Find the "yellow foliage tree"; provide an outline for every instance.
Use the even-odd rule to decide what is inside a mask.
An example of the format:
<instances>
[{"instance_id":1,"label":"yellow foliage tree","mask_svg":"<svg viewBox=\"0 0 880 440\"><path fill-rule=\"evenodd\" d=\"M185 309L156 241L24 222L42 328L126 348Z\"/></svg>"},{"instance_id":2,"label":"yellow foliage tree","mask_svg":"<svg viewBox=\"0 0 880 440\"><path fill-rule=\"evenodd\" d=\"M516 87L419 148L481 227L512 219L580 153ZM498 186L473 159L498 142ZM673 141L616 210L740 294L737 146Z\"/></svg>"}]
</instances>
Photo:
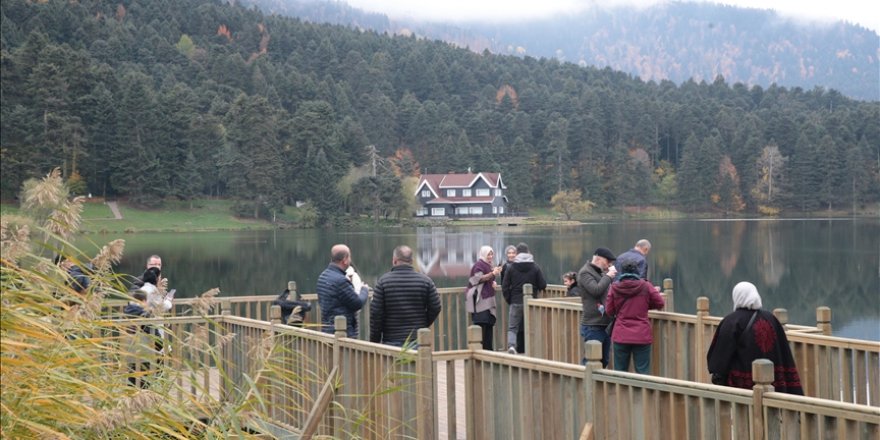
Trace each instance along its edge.
<instances>
[{"instance_id":1,"label":"yellow foliage tree","mask_svg":"<svg viewBox=\"0 0 880 440\"><path fill-rule=\"evenodd\" d=\"M588 200L582 200L582 194L580 190L562 190L553 195L551 199L551 203L553 211L564 215L567 220L571 220L573 216L581 216L589 213L596 204Z\"/></svg>"}]
</instances>

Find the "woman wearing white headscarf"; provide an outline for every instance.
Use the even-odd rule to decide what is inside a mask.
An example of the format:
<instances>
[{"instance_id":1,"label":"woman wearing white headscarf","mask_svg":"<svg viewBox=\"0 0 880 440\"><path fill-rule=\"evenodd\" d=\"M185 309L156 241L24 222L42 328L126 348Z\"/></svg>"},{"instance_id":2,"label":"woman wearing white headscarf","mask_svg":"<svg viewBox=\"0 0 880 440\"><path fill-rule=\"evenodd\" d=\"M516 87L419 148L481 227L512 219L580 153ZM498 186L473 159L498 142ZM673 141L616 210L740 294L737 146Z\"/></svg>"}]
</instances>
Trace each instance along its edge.
<instances>
[{"instance_id":1,"label":"woman wearing white headscarf","mask_svg":"<svg viewBox=\"0 0 880 440\"><path fill-rule=\"evenodd\" d=\"M772 313L762 310L761 298L755 286L748 282L740 282L734 288L732 294L735 310L723 319L716 331L707 355L708 369L712 376L712 383L747 389L752 389L754 383L752 377L752 362L757 359L767 359L773 362L775 375L773 385L776 391L804 395L796 367L784 329Z\"/></svg>"},{"instance_id":2,"label":"woman wearing white headscarf","mask_svg":"<svg viewBox=\"0 0 880 440\"><path fill-rule=\"evenodd\" d=\"M471 269L466 294L466 309L471 315L473 324L478 325L482 328L482 336L483 350L493 350L493 334L496 317L495 281L501 270L500 266L494 266L494 251L489 245L480 247L479 258Z\"/></svg>"}]
</instances>

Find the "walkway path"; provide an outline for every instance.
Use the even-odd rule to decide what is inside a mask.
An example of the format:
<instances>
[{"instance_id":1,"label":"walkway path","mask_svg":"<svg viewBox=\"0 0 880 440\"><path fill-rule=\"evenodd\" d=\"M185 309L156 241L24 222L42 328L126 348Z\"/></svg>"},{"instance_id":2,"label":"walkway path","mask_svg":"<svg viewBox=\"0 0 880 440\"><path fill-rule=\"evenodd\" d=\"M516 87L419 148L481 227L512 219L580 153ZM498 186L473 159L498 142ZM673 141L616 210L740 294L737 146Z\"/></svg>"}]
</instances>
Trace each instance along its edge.
<instances>
[{"instance_id":1,"label":"walkway path","mask_svg":"<svg viewBox=\"0 0 880 440\"><path fill-rule=\"evenodd\" d=\"M113 201L108 201L106 203L114 215L115 219L118 220L124 219L118 207L117 202Z\"/></svg>"}]
</instances>

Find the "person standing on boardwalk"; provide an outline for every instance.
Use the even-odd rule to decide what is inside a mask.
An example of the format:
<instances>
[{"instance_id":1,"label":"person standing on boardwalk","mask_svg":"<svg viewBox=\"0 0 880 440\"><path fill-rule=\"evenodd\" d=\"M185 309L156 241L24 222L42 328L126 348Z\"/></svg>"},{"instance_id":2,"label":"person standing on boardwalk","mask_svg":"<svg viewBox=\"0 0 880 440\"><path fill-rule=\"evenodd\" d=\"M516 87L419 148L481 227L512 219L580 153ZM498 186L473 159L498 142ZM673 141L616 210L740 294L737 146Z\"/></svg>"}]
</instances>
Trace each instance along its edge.
<instances>
[{"instance_id":1,"label":"person standing on boardwalk","mask_svg":"<svg viewBox=\"0 0 880 440\"><path fill-rule=\"evenodd\" d=\"M502 283L502 293L509 306L508 353L513 354L525 352L523 316L523 287L526 283L532 285L535 296L541 291L545 289L547 284L541 269L534 261L534 257L525 243L519 243L516 247L517 254L507 270Z\"/></svg>"},{"instance_id":2,"label":"person standing on boardwalk","mask_svg":"<svg viewBox=\"0 0 880 440\"><path fill-rule=\"evenodd\" d=\"M358 334L358 323L356 314L364 305L367 299L369 291L368 285L362 282L359 276L351 265L351 252L348 246L340 243L331 247L331 259L329 265L318 277L316 290L321 311L322 331L330 334L334 333L334 320L337 315L345 316L347 320L347 337L357 338Z\"/></svg>"},{"instance_id":3,"label":"person standing on boardwalk","mask_svg":"<svg viewBox=\"0 0 880 440\"><path fill-rule=\"evenodd\" d=\"M168 279L161 276L162 264L161 256L153 254L147 259L144 272L141 276L134 279L130 288L130 292L136 291L142 289L147 284L152 284L156 289L148 288L144 291L148 293L147 303L150 307L153 314L159 316L171 310L173 306L173 292L170 296L167 289L168 285Z\"/></svg>"},{"instance_id":4,"label":"person standing on boardwalk","mask_svg":"<svg viewBox=\"0 0 880 440\"><path fill-rule=\"evenodd\" d=\"M501 267L501 271L499 276L496 280L503 282L504 277L511 264L513 264L515 258L517 254L516 246L512 245L508 245L505 249L505 254L506 260L502 263Z\"/></svg>"},{"instance_id":5,"label":"person standing on boardwalk","mask_svg":"<svg viewBox=\"0 0 880 440\"><path fill-rule=\"evenodd\" d=\"M707 365L714 384L747 389L752 389L754 385L752 374L752 362L757 359L767 359L773 362L775 375L773 383L775 391L799 395L804 395L796 366L784 328L771 312L761 310L762 304L761 298L755 286L748 282L740 282L734 288L732 294L734 306L734 311L723 318L716 331L707 354Z\"/></svg>"},{"instance_id":6,"label":"person standing on boardwalk","mask_svg":"<svg viewBox=\"0 0 880 440\"><path fill-rule=\"evenodd\" d=\"M611 340L606 332L606 326L610 323L610 319L605 313L605 303L607 292L617 273L616 269L612 264L616 258L610 250L600 246L595 251L590 261L581 268L577 276L577 284L581 287L582 313L580 332L583 341L595 340L602 343L602 360L603 368L608 366Z\"/></svg>"},{"instance_id":7,"label":"person standing on boardwalk","mask_svg":"<svg viewBox=\"0 0 880 440\"><path fill-rule=\"evenodd\" d=\"M616 316L611 337L613 344L614 369L618 371L628 371L631 358L637 373L650 374L651 346L653 341L651 324L648 315L648 310L661 310L665 303L655 287L639 275L639 262L634 259L621 261L622 272L618 280L612 283L609 289L605 306L606 315ZM623 258L619 257L618 262Z\"/></svg>"},{"instance_id":8,"label":"person standing on boardwalk","mask_svg":"<svg viewBox=\"0 0 880 440\"><path fill-rule=\"evenodd\" d=\"M501 266L493 266L494 260L494 251L490 246L486 245L480 248L478 259L471 269L466 292L466 310L471 315L473 324L480 326L482 330L482 343L485 350L494 350L493 339L494 326L496 322L496 280L501 272Z\"/></svg>"},{"instance_id":9,"label":"person standing on boardwalk","mask_svg":"<svg viewBox=\"0 0 880 440\"><path fill-rule=\"evenodd\" d=\"M380 277L375 285L370 310L370 341L402 347L406 343L415 343L418 329L431 327L441 310L441 301L434 283L427 275L415 271L413 264L413 252L410 247L402 245L395 248L392 255L392 269Z\"/></svg>"},{"instance_id":10,"label":"person standing on boardwalk","mask_svg":"<svg viewBox=\"0 0 880 440\"><path fill-rule=\"evenodd\" d=\"M633 260L637 262L638 266L638 274L643 280L648 280L648 266L646 258L651 249L651 243L646 239L639 239L633 248L618 255L615 266L618 272L622 272L621 262Z\"/></svg>"}]
</instances>

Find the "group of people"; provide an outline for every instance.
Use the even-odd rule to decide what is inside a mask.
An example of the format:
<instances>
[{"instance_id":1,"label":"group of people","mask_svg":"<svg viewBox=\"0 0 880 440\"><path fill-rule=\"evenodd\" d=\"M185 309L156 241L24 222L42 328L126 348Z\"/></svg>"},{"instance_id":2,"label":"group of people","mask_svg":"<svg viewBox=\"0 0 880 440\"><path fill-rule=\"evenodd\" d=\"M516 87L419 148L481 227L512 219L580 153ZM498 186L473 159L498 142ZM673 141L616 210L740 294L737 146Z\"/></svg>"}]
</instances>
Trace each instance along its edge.
<instances>
[{"instance_id":1,"label":"group of people","mask_svg":"<svg viewBox=\"0 0 880 440\"><path fill-rule=\"evenodd\" d=\"M162 264L161 256L151 255L146 262L145 270L141 276L133 278L129 288L129 292L132 298L122 311L126 316L136 318L147 318L161 316L172 309L173 305L174 290L168 290L168 279L161 276ZM164 326L146 324L133 327L129 330L134 337L130 339L130 353L131 358L128 364L130 374L128 380L130 385L144 388L149 385L152 362L161 363L161 355L165 353L166 349L164 341Z\"/></svg>"},{"instance_id":2,"label":"group of people","mask_svg":"<svg viewBox=\"0 0 880 440\"><path fill-rule=\"evenodd\" d=\"M636 373L650 373L652 333L648 310L660 310L666 305L657 288L649 281L647 257L652 243L643 239L618 256L605 247L599 247L579 271L566 273L562 278L570 296L581 297L582 309L579 334L583 341L595 340L602 344L602 366L607 367L613 354L615 370L628 371L631 361ZM761 298L754 284L742 281L733 288L734 311L722 319L706 356L713 383L745 388L752 388L751 362L765 357L774 363L776 376L773 385L777 391L803 394L798 374L783 327L772 313L762 310ZM507 353L524 353L523 297L525 284L530 284L536 294L547 287L544 275L525 242L505 248L506 261L496 266L493 247L481 246L478 259L471 269L465 297L466 308L474 324L482 327L483 349L494 350L493 333L497 317L496 292L500 288L508 307ZM402 244L393 250L390 270L376 281L370 306L370 341L414 349L417 329L431 327L441 311L441 301L433 280L413 268L413 250ZM357 313L366 304L370 289L353 267L351 250L344 243L331 247L329 265L318 277L316 289L321 311L322 331L333 334L335 316L346 316L348 338L359 336ZM167 292L167 279L161 277L162 261L157 254L147 260L146 271L132 282L132 300L125 309L126 315L138 317L157 316L170 310L173 291ZM156 339L155 352L161 352L161 327L141 326L140 330ZM79 287L89 281L72 277ZM139 365L130 364L133 372Z\"/></svg>"},{"instance_id":3,"label":"group of people","mask_svg":"<svg viewBox=\"0 0 880 440\"><path fill-rule=\"evenodd\" d=\"M630 249L617 256L606 247L599 247L579 271L563 274L563 283L568 289L568 295L582 298L580 336L583 341L595 340L602 344L602 366L607 367L613 354L614 369L628 372L631 362L636 373L646 374L650 373L651 351L653 336L648 311L664 309L665 303L658 289L649 281L647 256L651 250L651 242L642 238ZM752 388L751 362L760 358L770 359L775 365L775 390L795 394L803 394L794 360L783 327L772 313L761 310L761 299L755 285L741 281L733 290L734 311L723 319L714 336L707 354L708 366L713 383L744 388ZM523 335L523 285L531 284L536 294L547 287L544 276L525 242L505 249L507 261L494 267L494 250L488 246L481 247L478 260L472 267L465 301L474 323L482 328L484 349L494 350L492 338L496 312L495 293L500 279L503 296L509 305L507 351L512 354L524 352Z\"/></svg>"}]
</instances>

